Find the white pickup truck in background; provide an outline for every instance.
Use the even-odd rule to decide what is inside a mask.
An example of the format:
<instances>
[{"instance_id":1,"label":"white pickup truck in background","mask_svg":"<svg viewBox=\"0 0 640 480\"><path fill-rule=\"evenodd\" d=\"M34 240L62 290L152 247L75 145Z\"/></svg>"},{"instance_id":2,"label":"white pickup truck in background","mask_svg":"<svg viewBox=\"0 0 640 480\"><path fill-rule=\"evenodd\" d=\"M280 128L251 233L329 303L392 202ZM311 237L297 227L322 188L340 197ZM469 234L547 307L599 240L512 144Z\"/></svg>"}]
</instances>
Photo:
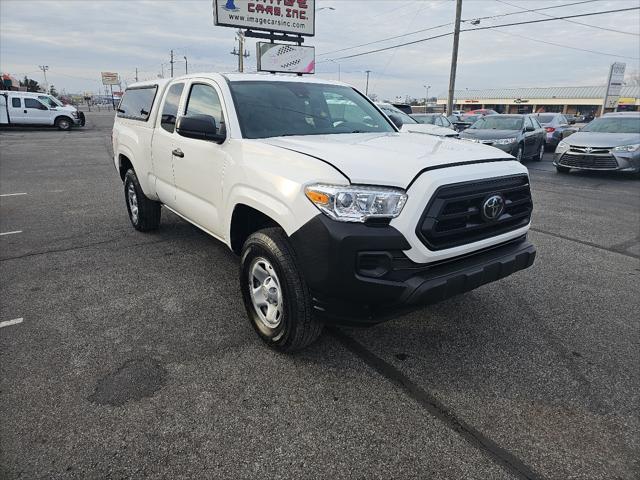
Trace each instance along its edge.
<instances>
[{"instance_id":1,"label":"white pickup truck in background","mask_svg":"<svg viewBox=\"0 0 640 480\"><path fill-rule=\"evenodd\" d=\"M61 130L69 130L74 126L84 126L85 122L84 114L71 105L65 105L53 96L44 93L12 91L0 91L0 126L14 125L19 126L54 126Z\"/></svg>"},{"instance_id":2,"label":"white pickup truck in background","mask_svg":"<svg viewBox=\"0 0 640 480\"><path fill-rule=\"evenodd\" d=\"M536 250L526 237L533 208L527 169L511 156L492 147L436 136L404 133L363 94L347 84L314 79L264 74L217 74L211 73L138 83L127 88L117 112L112 136L115 166L123 182L126 205L132 226L143 232L159 229L162 205L224 243L241 258L239 284L250 323L268 345L283 352L303 348L317 338L325 322L375 324L396 311L436 302L504 277L533 264Z\"/></svg>"}]
</instances>

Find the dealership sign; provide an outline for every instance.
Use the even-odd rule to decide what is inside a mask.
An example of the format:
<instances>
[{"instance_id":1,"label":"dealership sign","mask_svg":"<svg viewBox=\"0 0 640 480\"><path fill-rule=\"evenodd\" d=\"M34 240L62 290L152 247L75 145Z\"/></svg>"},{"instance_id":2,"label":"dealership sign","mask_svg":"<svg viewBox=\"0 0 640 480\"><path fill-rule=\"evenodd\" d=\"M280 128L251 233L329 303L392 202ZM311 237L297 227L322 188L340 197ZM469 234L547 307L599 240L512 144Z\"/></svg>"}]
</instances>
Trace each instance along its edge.
<instances>
[{"instance_id":1,"label":"dealership sign","mask_svg":"<svg viewBox=\"0 0 640 480\"><path fill-rule=\"evenodd\" d=\"M624 75L626 67L625 63L616 62L611 65L608 80L607 89L604 102L604 108L617 108L619 98L623 84Z\"/></svg>"},{"instance_id":2,"label":"dealership sign","mask_svg":"<svg viewBox=\"0 0 640 480\"><path fill-rule=\"evenodd\" d=\"M118 73L112 72L101 72L102 81L103 85L119 85L120 83Z\"/></svg>"},{"instance_id":3,"label":"dealership sign","mask_svg":"<svg viewBox=\"0 0 640 480\"><path fill-rule=\"evenodd\" d=\"M257 42L257 67L258 71L290 73L311 74L315 72L315 51L314 47L306 47L295 45L261 42Z\"/></svg>"},{"instance_id":4,"label":"dealership sign","mask_svg":"<svg viewBox=\"0 0 640 480\"><path fill-rule=\"evenodd\" d=\"M315 36L315 0L214 0L214 21L215 25L285 33L308 36Z\"/></svg>"}]
</instances>

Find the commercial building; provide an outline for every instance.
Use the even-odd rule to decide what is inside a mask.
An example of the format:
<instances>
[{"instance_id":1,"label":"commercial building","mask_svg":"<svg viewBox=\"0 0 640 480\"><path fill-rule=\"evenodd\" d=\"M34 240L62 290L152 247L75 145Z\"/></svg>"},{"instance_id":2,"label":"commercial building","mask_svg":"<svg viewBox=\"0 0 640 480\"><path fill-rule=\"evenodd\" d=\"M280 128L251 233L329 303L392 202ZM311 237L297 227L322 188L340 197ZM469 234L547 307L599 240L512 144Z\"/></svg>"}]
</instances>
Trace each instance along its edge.
<instances>
[{"instance_id":1,"label":"commercial building","mask_svg":"<svg viewBox=\"0 0 640 480\"><path fill-rule=\"evenodd\" d=\"M586 86L584 87L553 87L531 88L507 88L474 90L470 89L456 90L454 97L454 110L492 109L500 113L514 113L557 112L571 114L589 114L600 115L606 88L605 86ZM620 97L617 111L640 111L640 86L623 86ZM439 109L446 108L447 100L446 93L438 96L437 103Z\"/></svg>"}]
</instances>

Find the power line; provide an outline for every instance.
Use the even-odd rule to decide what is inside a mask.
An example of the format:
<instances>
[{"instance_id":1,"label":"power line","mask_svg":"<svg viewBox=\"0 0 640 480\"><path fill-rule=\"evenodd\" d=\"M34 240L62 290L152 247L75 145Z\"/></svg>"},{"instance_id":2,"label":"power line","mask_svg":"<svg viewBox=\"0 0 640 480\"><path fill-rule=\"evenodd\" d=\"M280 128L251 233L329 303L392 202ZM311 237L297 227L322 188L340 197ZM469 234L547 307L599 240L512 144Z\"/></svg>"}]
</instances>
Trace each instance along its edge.
<instances>
[{"instance_id":1,"label":"power line","mask_svg":"<svg viewBox=\"0 0 640 480\"><path fill-rule=\"evenodd\" d=\"M525 39L532 41L564 48L585 52L602 55L614 57L638 60L638 57L631 57L598 51L565 45L543 40L533 38L518 34L502 31L497 31L496 33L517 37Z\"/></svg>"},{"instance_id":2,"label":"power line","mask_svg":"<svg viewBox=\"0 0 640 480\"><path fill-rule=\"evenodd\" d=\"M623 31L595 25L579 22L574 20L566 19L561 19L566 22L588 27L617 33L622 34L636 36L640 36L640 34L632 32ZM543 13L539 13L534 10L527 9L507 2L502 0L494 0L497 2L507 5L511 7L516 8L523 10L522 14L523 13L528 12L534 12L540 15L551 18L558 19L558 17L551 15ZM520 11L515 13L521 13Z\"/></svg>"},{"instance_id":3,"label":"power line","mask_svg":"<svg viewBox=\"0 0 640 480\"><path fill-rule=\"evenodd\" d=\"M462 29L461 32L467 32L494 29L512 26L546 22L588 16L600 15L605 14L636 10L640 10L640 7L629 7L631 8L618 9L572 15L535 20L526 21L468 29ZM341 57L334 58L333 60L337 60L348 59L401 47L415 44L451 35L454 32L447 32L447 33L390 46L359 53ZM613 56L637 59L636 57L626 57L618 55L611 55ZM316 63L328 61L328 60L322 60ZM609 55L602 52L598 52L602 54Z\"/></svg>"},{"instance_id":4,"label":"power line","mask_svg":"<svg viewBox=\"0 0 640 480\"><path fill-rule=\"evenodd\" d=\"M433 30L446 26L453 25L453 21L435 26L417 30L415 31L382 39L344 48L318 54L318 56L322 56L349 50L361 47L383 42L399 38L410 36L415 34ZM528 12L538 12L538 11L552 9L571 6L580 4L591 3L602 0L583 0L581 1L559 5L557 5L528 10ZM469 22L477 20L481 20L490 19L514 15L520 15L527 12L508 12L510 13L475 18L466 20L462 20L462 22Z\"/></svg>"}]
</instances>

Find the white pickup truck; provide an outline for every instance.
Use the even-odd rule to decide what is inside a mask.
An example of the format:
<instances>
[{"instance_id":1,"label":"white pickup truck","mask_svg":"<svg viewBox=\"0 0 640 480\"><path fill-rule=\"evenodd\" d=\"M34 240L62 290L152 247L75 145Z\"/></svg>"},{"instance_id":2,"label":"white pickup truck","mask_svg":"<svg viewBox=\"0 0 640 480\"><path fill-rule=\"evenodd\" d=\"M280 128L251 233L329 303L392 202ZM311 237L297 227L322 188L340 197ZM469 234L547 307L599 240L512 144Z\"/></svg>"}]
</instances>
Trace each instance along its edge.
<instances>
[{"instance_id":1,"label":"white pickup truck","mask_svg":"<svg viewBox=\"0 0 640 480\"><path fill-rule=\"evenodd\" d=\"M240 257L240 288L251 325L268 345L281 351L301 349L317 338L325 322L371 325L400 310L436 302L499 279L532 265L536 250L526 237L533 208L527 169L508 154L491 147L446 138L402 132L363 94L347 84L316 79L260 74L216 74L211 73L138 83L129 87L120 103L113 130L114 164L124 184L124 193L131 224L141 232L159 228L162 205L221 241Z\"/></svg>"},{"instance_id":2,"label":"white pickup truck","mask_svg":"<svg viewBox=\"0 0 640 480\"><path fill-rule=\"evenodd\" d=\"M0 125L54 126L61 130L69 130L74 126L85 126L85 115L71 105L65 105L55 97L44 93L13 91L0 91Z\"/></svg>"}]
</instances>

